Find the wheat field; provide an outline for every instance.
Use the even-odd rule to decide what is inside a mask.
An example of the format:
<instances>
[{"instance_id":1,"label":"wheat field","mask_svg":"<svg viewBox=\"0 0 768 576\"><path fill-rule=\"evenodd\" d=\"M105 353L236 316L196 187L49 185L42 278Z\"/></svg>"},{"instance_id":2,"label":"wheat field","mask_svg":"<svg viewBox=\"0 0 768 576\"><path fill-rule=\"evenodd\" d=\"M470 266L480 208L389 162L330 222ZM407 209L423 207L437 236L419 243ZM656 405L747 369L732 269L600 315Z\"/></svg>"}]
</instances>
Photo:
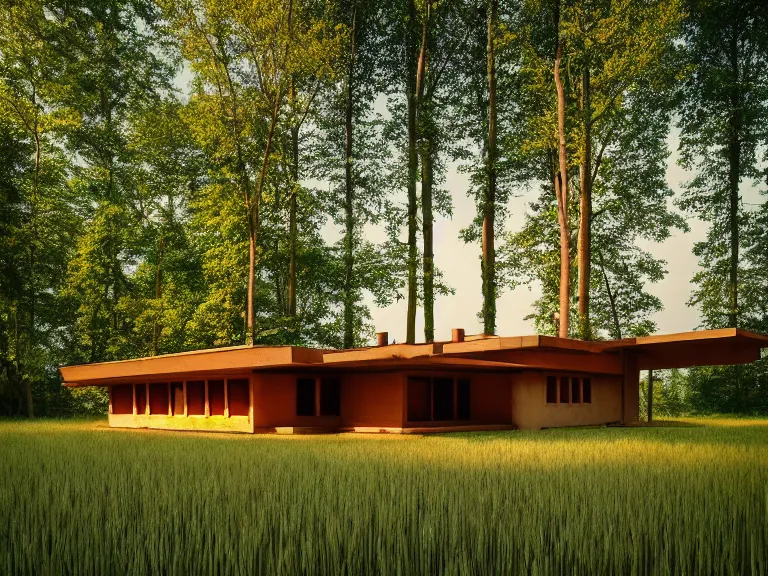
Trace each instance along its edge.
<instances>
[{"instance_id":1,"label":"wheat field","mask_svg":"<svg viewBox=\"0 0 768 576\"><path fill-rule=\"evenodd\" d=\"M109 429L105 421L0 421L0 574L335 575L495 575L768 574L768 420L687 419L648 428L604 428L414 436L246 436Z\"/></svg>"}]
</instances>

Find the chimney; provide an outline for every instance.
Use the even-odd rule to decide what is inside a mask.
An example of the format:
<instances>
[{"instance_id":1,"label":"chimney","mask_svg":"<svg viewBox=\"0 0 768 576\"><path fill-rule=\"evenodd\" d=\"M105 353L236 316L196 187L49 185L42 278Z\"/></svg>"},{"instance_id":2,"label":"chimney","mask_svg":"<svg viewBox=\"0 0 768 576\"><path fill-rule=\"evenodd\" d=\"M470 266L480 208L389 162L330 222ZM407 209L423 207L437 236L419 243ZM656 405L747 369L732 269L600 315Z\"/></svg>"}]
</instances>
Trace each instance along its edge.
<instances>
[{"instance_id":1,"label":"chimney","mask_svg":"<svg viewBox=\"0 0 768 576\"><path fill-rule=\"evenodd\" d=\"M451 339L453 343L457 343L464 342L465 336L465 330L462 328L453 328L452 331L452 339Z\"/></svg>"},{"instance_id":2,"label":"chimney","mask_svg":"<svg viewBox=\"0 0 768 576\"><path fill-rule=\"evenodd\" d=\"M388 337L388 332L379 332L376 334L377 338L377 346L379 347L383 346L387 346L389 342Z\"/></svg>"}]
</instances>

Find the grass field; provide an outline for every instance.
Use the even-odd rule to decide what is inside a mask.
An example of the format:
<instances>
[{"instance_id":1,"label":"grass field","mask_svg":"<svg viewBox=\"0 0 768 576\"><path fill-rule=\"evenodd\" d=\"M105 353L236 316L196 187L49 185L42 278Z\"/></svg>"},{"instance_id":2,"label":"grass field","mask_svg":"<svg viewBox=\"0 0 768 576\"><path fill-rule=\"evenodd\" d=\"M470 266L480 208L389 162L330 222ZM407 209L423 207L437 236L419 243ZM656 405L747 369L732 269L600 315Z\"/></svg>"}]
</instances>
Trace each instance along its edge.
<instances>
[{"instance_id":1,"label":"grass field","mask_svg":"<svg viewBox=\"0 0 768 576\"><path fill-rule=\"evenodd\" d=\"M610 574L768 574L768 420L682 420L653 428L608 428L418 436L363 437L352 435L303 437L245 436L112 430L104 422L0 421L0 574L180 574L292 575L297 574L397 575Z\"/></svg>"}]
</instances>

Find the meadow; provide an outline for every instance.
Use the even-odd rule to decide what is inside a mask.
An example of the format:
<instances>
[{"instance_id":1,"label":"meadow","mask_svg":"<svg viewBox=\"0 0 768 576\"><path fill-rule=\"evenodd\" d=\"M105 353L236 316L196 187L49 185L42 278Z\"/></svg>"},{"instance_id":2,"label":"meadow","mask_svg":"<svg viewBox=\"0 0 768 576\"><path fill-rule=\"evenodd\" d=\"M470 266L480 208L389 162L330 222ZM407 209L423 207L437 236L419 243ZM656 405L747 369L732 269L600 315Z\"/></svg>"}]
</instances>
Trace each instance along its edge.
<instances>
[{"instance_id":1,"label":"meadow","mask_svg":"<svg viewBox=\"0 0 768 576\"><path fill-rule=\"evenodd\" d=\"M604 428L414 436L248 436L113 430L103 421L0 421L0 574L335 575L493 575L768 574L768 420L688 419L648 428Z\"/></svg>"}]
</instances>

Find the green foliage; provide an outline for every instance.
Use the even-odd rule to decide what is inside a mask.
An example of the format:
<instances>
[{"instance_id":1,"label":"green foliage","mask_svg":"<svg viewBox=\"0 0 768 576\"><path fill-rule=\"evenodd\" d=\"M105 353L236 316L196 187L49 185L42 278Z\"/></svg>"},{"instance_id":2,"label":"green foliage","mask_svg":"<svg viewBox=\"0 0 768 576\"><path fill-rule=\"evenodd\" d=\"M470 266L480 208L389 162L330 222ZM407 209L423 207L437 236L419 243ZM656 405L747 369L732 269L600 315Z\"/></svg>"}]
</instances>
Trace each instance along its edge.
<instances>
[{"instance_id":1,"label":"green foliage","mask_svg":"<svg viewBox=\"0 0 768 576\"><path fill-rule=\"evenodd\" d=\"M756 289L754 272L759 265L751 260L761 251L750 250L750 246L761 234L744 235L744 230L753 218L752 211L742 202L742 184L749 182L765 182L765 150L768 145L768 133L763 129L768 121L768 14L762 1L707 2L692 0L688 2L689 13L684 30L687 64L693 70L681 94L681 108L679 117L681 165L695 172L679 202L680 207L710 225L706 239L694 245L694 254L699 257L700 269L692 279L695 287L690 304L700 307L706 327L736 326L760 309L756 301L766 288Z\"/></svg>"},{"instance_id":2,"label":"green foliage","mask_svg":"<svg viewBox=\"0 0 768 576\"><path fill-rule=\"evenodd\" d=\"M468 174L477 210L462 239L479 243L490 180L487 59L488 3L471 0L377 3L366 0L180 0L75 0L70 2L18 0L0 5L0 414L61 414L96 410L104 401L57 388L58 365L144 356L249 342L248 299L251 272L255 343L334 347L366 345L374 332L367 303L383 307L405 297L425 307L425 335L431 338L434 298L452 293L417 236L428 236L430 220L453 216L446 178L452 165ZM680 125L682 163L695 173L677 205L711 225L707 240L694 248L701 265L691 303L700 307L706 327L733 325L768 332L768 203L743 203L739 186L749 181L765 193L768 28L761 2L561 2L571 200L572 294L576 293L580 166L587 158L586 133L592 138L591 336L616 338L653 332L662 303L647 287L665 277L667 264L642 246L687 229L686 221L670 208L672 193L666 182L668 132L673 120ZM497 125L495 223L497 262L493 299L506 289L522 285L542 288L531 315L539 332L552 333L559 289L559 238L552 184L557 132L552 67L555 47L554 2L539 0L499 0L495 33ZM764 409L761 366L691 371L685 401L699 411ZM520 194L530 200L522 229L506 227L510 197ZM422 39L424 60L414 126L408 124L408 94L414 92ZM387 232L383 243L368 239L372 225ZM404 223L415 233L403 242ZM587 95L583 78L588 69L591 83ZM416 153L409 159L409 129Z\"/></svg>"},{"instance_id":3,"label":"green foliage","mask_svg":"<svg viewBox=\"0 0 768 576\"><path fill-rule=\"evenodd\" d=\"M666 274L663 262L637 246L638 240L665 241L675 229L687 230L686 222L666 205L673 192L666 185L667 138L677 62L672 45L682 12L676 2L628 2L596 4L577 2L568 5L562 17L566 53L567 135L572 191L569 208L573 270L571 294L575 294L576 273L575 262L580 211L577 172L586 154L585 133L589 129L592 145L588 164L591 169L591 261L590 292L593 337L616 337L648 334L656 330L650 316L662 308L660 300L645 290L646 284L660 281ZM523 230L506 235L506 245L501 247L502 273L510 287L537 283L543 290L532 315L540 332L555 333L554 315L559 309L560 261L556 203L552 183L555 175L556 121L552 67L554 56L553 39L545 35L548 29L539 25L539 5L532 2L521 14L520 26L524 31L520 43L517 131L504 142L516 171L517 185L541 190L538 200L530 204ZM586 105L582 75L589 70L588 109ZM571 322L571 332L576 335L580 327ZM573 318L578 301L572 299Z\"/></svg>"}]
</instances>

